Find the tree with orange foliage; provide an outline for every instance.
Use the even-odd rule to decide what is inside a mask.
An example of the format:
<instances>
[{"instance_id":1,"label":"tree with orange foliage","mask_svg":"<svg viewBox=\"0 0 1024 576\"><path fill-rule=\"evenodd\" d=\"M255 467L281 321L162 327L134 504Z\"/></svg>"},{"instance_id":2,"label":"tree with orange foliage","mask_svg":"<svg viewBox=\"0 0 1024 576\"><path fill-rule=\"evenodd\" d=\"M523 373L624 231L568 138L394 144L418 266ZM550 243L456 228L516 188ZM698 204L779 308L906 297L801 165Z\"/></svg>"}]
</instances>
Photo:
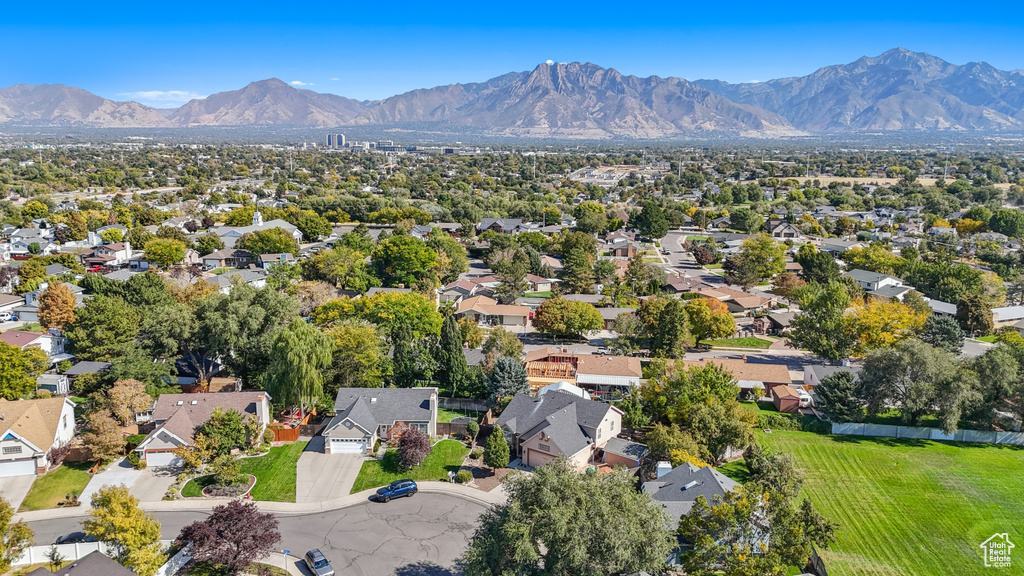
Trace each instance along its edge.
<instances>
[{"instance_id":1,"label":"tree with orange foliage","mask_svg":"<svg viewBox=\"0 0 1024 576\"><path fill-rule=\"evenodd\" d=\"M75 318L74 309L77 303L75 296L64 283L54 280L49 285L47 289L40 295L38 315L41 325L46 328L55 328L62 329L73 322Z\"/></svg>"},{"instance_id":2,"label":"tree with orange foliage","mask_svg":"<svg viewBox=\"0 0 1024 576\"><path fill-rule=\"evenodd\" d=\"M685 307L690 322L691 332L698 343L704 340L723 338L730 336L736 331L735 320L725 304L717 299L705 298L697 298L688 302Z\"/></svg>"}]
</instances>

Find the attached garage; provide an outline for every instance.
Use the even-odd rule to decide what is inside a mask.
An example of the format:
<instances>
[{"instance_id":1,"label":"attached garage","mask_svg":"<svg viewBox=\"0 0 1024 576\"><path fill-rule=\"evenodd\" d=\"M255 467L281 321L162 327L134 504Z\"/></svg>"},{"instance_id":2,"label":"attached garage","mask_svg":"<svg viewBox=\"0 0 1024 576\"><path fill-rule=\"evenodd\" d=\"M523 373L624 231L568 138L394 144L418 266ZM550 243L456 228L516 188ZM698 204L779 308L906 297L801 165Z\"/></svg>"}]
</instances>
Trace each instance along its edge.
<instances>
[{"instance_id":1,"label":"attached garage","mask_svg":"<svg viewBox=\"0 0 1024 576\"><path fill-rule=\"evenodd\" d=\"M525 465L532 467L538 467L546 464L556 459L554 455L549 454L533 449L527 449L526 454Z\"/></svg>"},{"instance_id":2,"label":"attached garage","mask_svg":"<svg viewBox=\"0 0 1024 576\"><path fill-rule=\"evenodd\" d=\"M174 452L164 452L146 451L146 461L148 467L159 466L179 466L183 465L181 458L175 455Z\"/></svg>"},{"instance_id":3,"label":"attached garage","mask_svg":"<svg viewBox=\"0 0 1024 576\"><path fill-rule=\"evenodd\" d=\"M34 459L23 459L19 460L13 460L0 462L0 477L6 477L32 475L36 475L37 471L36 463Z\"/></svg>"},{"instance_id":4,"label":"attached garage","mask_svg":"<svg viewBox=\"0 0 1024 576\"><path fill-rule=\"evenodd\" d=\"M330 438L330 454L365 454L367 450L367 443L365 439L347 438Z\"/></svg>"}]
</instances>

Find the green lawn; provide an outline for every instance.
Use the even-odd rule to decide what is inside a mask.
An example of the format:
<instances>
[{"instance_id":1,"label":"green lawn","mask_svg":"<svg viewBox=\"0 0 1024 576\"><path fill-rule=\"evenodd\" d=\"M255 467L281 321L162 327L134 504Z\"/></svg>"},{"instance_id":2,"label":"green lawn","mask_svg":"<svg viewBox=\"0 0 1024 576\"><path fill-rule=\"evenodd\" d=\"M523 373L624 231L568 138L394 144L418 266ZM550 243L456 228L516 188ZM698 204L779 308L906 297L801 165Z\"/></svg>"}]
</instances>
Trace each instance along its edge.
<instances>
[{"instance_id":1,"label":"green lawn","mask_svg":"<svg viewBox=\"0 0 1024 576\"><path fill-rule=\"evenodd\" d=\"M741 337L743 338L708 340L700 342L712 346L735 348L748 348L767 349L771 346L772 342L764 339L753 337Z\"/></svg>"},{"instance_id":2,"label":"green lawn","mask_svg":"<svg viewBox=\"0 0 1024 576\"><path fill-rule=\"evenodd\" d=\"M72 491L81 493L91 478L88 472L94 464L93 462L74 462L64 464L55 470L43 475L38 476L34 481L20 508L21 511L39 510L56 508L59 502L65 500L65 496ZM89 502L85 502L81 505L88 506Z\"/></svg>"},{"instance_id":3,"label":"green lawn","mask_svg":"<svg viewBox=\"0 0 1024 576\"><path fill-rule=\"evenodd\" d=\"M831 574L927 576L953 573L964 576L993 574L992 570L984 568L979 544L997 532L1024 535L1024 449L1019 447L844 436L819 435L814 433L776 431L770 434L758 433L761 444L770 450L791 453L806 476L802 493L809 496L823 514L840 525L835 546L821 553Z\"/></svg>"},{"instance_id":4,"label":"green lawn","mask_svg":"<svg viewBox=\"0 0 1024 576\"><path fill-rule=\"evenodd\" d=\"M524 297L531 298L552 298L552 293L550 290L548 291L528 292L524 293Z\"/></svg>"},{"instance_id":5,"label":"green lawn","mask_svg":"<svg viewBox=\"0 0 1024 576\"><path fill-rule=\"evenodd\" d=\"M442 440L433 446L433 450L421 465L409 470L399 467L397 450L389 449L382 460L371 460L364 462L352 489L351 493L385 485L395 480L409 478L414 480L447 481L447 472L458 470L469 451L461 442L454 440Z\"/></svg>"},{"instance_id":6,"label":"green lawn","mask_svg":"<svg viewBox=\"0 0 1024 576\"><path fill-rule=\"evenodd\" d=\"M256 477L257 481L251 492L253 499L261 501L295 502L296 492L296 469L297 461L308 442L296 442L269 449L269 454L258 457L241 459L241 473L250 474ZM189 481L182 489L181 494L185 497L201 497L201 489L213 483L213 476L202 476Z\"/></svg>"},{"instance_id":7,"label":"green lawn","mask_svg":"<svg viewBox=\"0 0 1024 576\"><path fill-rule=\"evenodd\" d=\"M720 269L724 266L723 265L722 263L717 263L713 264L709 264L704 266L705 269Z\"/></svg>"},{"instance_id":8,"label":"green lawn","mask_svg":"<svg viewBox=\"0 0 1024 576\"><path fill-rule=\"evenodd\" d=\"M480 418L481 412L460 410L451 410L442 408L438 408L437 413L437 422L442 423L450 423L454 418L465 417L471 417L476 419Z\"/></svg>"},{"instance_id":9,"label":"green lawn","mask_svg":"<svg viewBox=\"0 0 1024 576\"><path fill-rule=\"evenodd\" d=\"M982 336L977 338L978 340L990 343L994 343L995 342L997 337L994 335L990 335L992 336Z\"/></svg>"}]
</instances>

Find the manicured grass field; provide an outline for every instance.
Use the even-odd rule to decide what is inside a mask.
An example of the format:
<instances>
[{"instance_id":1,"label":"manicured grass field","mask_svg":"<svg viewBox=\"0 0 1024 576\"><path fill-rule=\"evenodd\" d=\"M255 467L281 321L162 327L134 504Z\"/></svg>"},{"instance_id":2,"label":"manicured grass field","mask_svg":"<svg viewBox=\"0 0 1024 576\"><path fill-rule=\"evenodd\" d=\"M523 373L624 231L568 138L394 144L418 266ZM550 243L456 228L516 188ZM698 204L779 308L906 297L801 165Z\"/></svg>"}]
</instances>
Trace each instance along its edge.
<instances>
[{"instance_id":1,"label":"manicured grass field","mask_svg":"<svg viewBox=\"0 0 1024 576\"><path fill-rule=\"evenodd\" d=\"M983 566L981 543L997 532L1024 535L1024 448L976 444L955 444L915 440L903 440L776 431L770 434L759 433L759 441L769 450L791 453L806 475L802 495L809 495L817 508L840 526L833 548L821 552L830 574L888 576L989 575L994 571Z\"/></svg>"},{"instance_id":2,"label":"manicured grass field","mask_svg":"<svg viewBox=\"0 0 1024 576\"><path fill-rule=\"evenodd\" d=\"M307 443L302 441L269 449L269 454L258 457L241 459L241 473L250 474L256 477L257 481L251 492L253 499L261 501L295 502L296 495L297 461ZM213 480L212 476L202 476L189 481L182 489L181 494L185 497L200 497L202 488L211 484Z\"/></svg>"},{"instance_id":3,"label":"manicured grass field","mask_svg":"<svg viewBox=\"0 0 1024 576\"><path fill-rule=\"evenodd\" d=\"M450 423L454 418L465 417L471 417L475 419L479 419L482 413L474 411L454 410L439 408L437 410L437 421L440 423Z\"/></svg>"},{"instance_id":4,"label":"manicured grass field","mask_svg":"<svg viewBox=\"0 0 1024 576\"><path fill-rule=\"evenodd\" d=\"M91 478L88 473L94 462L74 462L72 463L65 463L57 469L36 478L20 507L21 511L39 510L56 508L59 502L65 500L65 496L72 492L81 493ZM83 502L82 506L88 506L89 502Z\"/></svg>"},{"instance_id":5,"label":"manicured grass field","mask_svg":"<svg viewBox=\"0 0 1024 576\"><path fill-rule=\"evenodd\" d=\"M700 342L712 346L734 348L747 348L768 349L773 342L755 337L743 337L741 338L728 339L708 340Z\"/></svg>"},{"instance_id":6,"label":"manicured grass field","mask_svg":"<svg viewBox=\"0 0 1024 576\"><path fill-rule=\"evenodd\" d=\"M551 298L552 294L550 290L548 291L528 292L524 293L524 297L533 298Z\"/></svg>"},{"instance_id":7,"label":"manicured grass field","mask_svg":"<svg viewBox=\"0 0 1024 576\"><path fill-rule=\"evenodd\" d=\"M458 471L469 450L461 442L454 440L442 440L433 446L433 450L421 465L408 470L403 469L399 464L397 451L392 449L387 451L382 460L371 460L364 462L352 489L351 493L382 486L399 479L407 478L415 480L447 481L447 471Z\"/></svg>"}]
</instances>

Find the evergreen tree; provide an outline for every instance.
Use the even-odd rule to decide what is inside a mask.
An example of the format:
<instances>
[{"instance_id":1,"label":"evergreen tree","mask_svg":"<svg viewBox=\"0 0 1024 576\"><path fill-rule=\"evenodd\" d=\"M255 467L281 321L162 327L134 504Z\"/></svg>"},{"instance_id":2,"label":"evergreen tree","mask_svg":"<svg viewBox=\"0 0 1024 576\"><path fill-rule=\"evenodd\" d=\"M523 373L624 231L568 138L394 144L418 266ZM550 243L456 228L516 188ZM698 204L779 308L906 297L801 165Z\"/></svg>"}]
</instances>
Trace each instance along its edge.
<instances>
[{"instance_id":1,"label":"evergreen tree","mask_svg":"<svg viewBox=\"0 0 1024 576\"><path fill-rule=\"evenodd\" d=\"M839 423L862 421L864 416L863 403L858 397L859 386L852 372L848 371L841 371L830 375L823 379L816 389L818 408L834 422Z\"/></svg>"},{"instance_id":2,"label":"evergreen tree","mask_svg":"<svg viewBox=\"0 0 1024 576\"><path fill-rule=\"evenodd\" d=\"M483 458L484 463L491 468L503 468L509 465L510 457L510 449L503 430L500 426L494 426L492 433L488 437L485 444L485 452Z\"/></svg>"},{"instance_id":3,"label":"evergreen tree","mask_svg":"<svg viewBox=\"0 0 1024 576\"><path fill-rule=\"evenodd\" d=\"M468 366L462 348L462 339L460 327L453 314L449 314L443 323L438 348L438 359L440 366L439 380L442 385L452 396L456 396L456 391L463 386L467 378Z\"/></svg>"}]
</instances>

